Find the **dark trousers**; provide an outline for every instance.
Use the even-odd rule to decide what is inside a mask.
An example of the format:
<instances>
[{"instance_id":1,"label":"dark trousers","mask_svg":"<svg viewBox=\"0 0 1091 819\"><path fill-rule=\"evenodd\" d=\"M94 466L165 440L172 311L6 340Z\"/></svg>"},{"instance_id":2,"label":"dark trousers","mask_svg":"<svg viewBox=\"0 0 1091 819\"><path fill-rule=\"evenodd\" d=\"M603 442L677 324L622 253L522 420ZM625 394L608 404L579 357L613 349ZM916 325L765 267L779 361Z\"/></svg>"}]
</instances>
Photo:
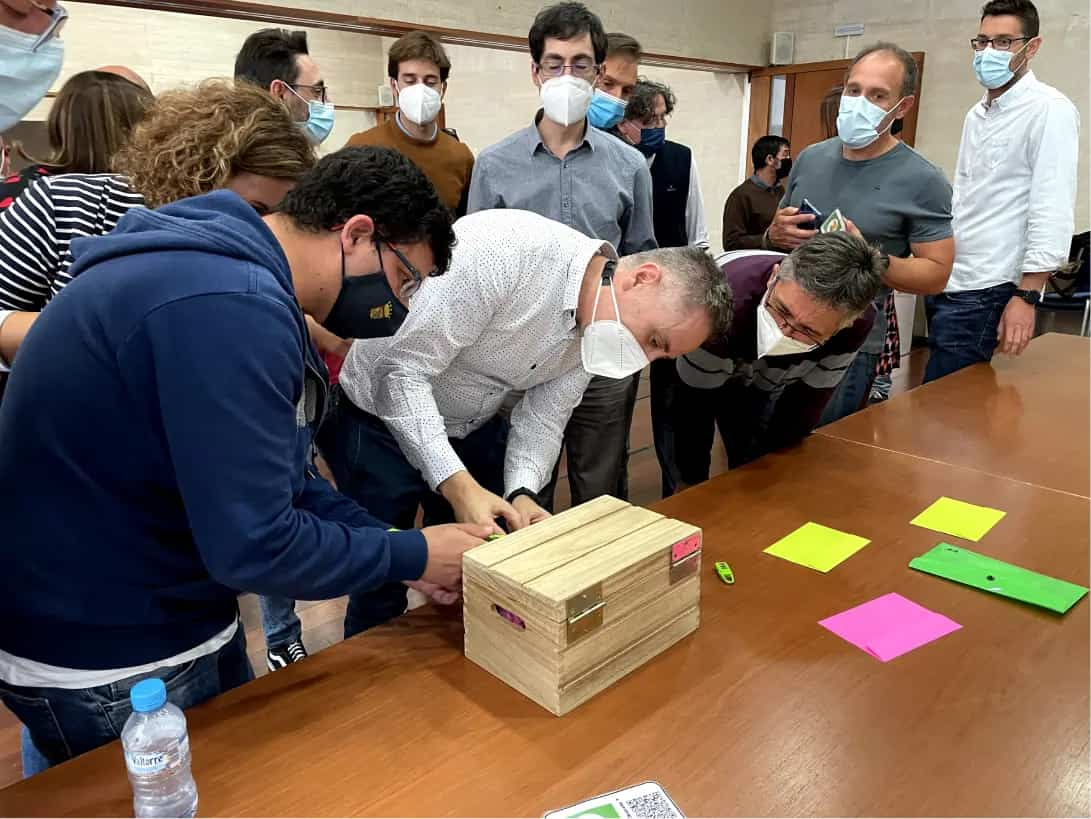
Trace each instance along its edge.
<instances>
[{"instance_id":1,"label":"dark trousers","mask_svg":"<svg viewBox=\"0 0 1091 819\"><path fill-rule=\"evenodd\" d=\"M755 417L762 408L750 407L755 391L730 382L718 388L702 389L692 387L682 381L677 372L675 360L659 359L651 363L650 378L650 397L654 444L662 475L662 495L667 497L677 492L680 484L694 485L709 479L712 448L717 427L723 440L730 469L753 460L751 425L746 419Z\"/></svg>"},{"instance_id":2,"label":"dark trousers","mask_svg":"<svg viewBox=\"0 0 1091 819\"><path fill-rule=\"evenodd\" d=\"M996 347L999 322L1016 288L1014 284L1006 283L981 290L946 293L926 297L926 312L929 322L929 345L931 351L924 378L926 383L973 364L991 361Z\"/></svg>"},{"instance_id":3,"label":"dark trousers","mask_svg":"<svg viewBox=\"0 0 1091 819\"><path fill-rule=\"evenodd\" d=\"M819 426L835 422L866 407L869 401L872 387L881 354L860 351L846 371L825 408L819 422Z\"/></svg>"},{"instance_id":4,"label":"dark trousers","mask_svg":"<svg viewBox=\"0 0 1091 819\"><path fill-rule=\"evenodd\" d=\"M623 500L628 498L628 444L639 382L639 374L623 379L592 378L580 404L575 408L565 429L564 451L567 457L567 472L571 495L571 505L575 506L605 494L613 495ZM559 459L549 484L539 493L547 509L552 511L559 468Z\"/></svg>"},{"instance_id":5,"label":"dark trousers","mask_svg":"<svg viewBox=\"0 0 1091 819\"><path fill-rule=\"evenodd\" d=\"M119 738L125 723L132 711L129 696L130 689L143 678L158 677L165 683L168 701L185 710L253 679L253 672L247 657L245 632L241 622L234 637L216 652L181 665L156 669L148 673L105 685L84 689L41 688L16 686L0 681L0 699L23 724L23 759L24 777L33 775Z\"/></svg>"},{"instance_id":6,"label":"dark trousers","mask_svg":"<svg viewBox=\"0 0 1091 819\"><path fill-rule=\"evenodd\" d=\"M340 491L358 502L374 515L401 529L414 528L418 507L422 507L425 526L454 522L454 512L442 495L432 491L418 470L406 459L393 435L382 420L357 408L340 390L335 390L335 399L318 435L318 447L330 467ZM472 476L485 488L503 496L503 471L509 425L506 419L497 416L463 439L449 439L452 446ZM351 595L345 621L345 638L404 614L407 607L407 588L402 583L391 583L370 592Z\"/></svg>"}]
</instances>

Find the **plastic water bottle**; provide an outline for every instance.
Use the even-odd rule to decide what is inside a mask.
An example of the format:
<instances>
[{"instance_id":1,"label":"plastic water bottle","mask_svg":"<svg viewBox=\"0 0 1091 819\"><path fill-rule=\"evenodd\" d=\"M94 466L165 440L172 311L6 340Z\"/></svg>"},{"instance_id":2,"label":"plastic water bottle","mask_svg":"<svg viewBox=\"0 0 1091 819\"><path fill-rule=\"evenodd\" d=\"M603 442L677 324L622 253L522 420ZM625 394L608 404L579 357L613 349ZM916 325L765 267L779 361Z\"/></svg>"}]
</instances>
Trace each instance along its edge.
<instances>
[{"instance_id":1,"label":"plastic water bottle","mask_svg":"<svg viewBox=\"0 0 1091 819\"><path fill-rule=\"evenodd\" d=\"M133 710L122 731L121 739L130 781L134 791L134 817L192 817L196 815L198 796L191 770L191 759L186 721L183 712L176 706L167 702L165 685L158 677L137 682L129 692Z\"/></svg>"}]
</instances>

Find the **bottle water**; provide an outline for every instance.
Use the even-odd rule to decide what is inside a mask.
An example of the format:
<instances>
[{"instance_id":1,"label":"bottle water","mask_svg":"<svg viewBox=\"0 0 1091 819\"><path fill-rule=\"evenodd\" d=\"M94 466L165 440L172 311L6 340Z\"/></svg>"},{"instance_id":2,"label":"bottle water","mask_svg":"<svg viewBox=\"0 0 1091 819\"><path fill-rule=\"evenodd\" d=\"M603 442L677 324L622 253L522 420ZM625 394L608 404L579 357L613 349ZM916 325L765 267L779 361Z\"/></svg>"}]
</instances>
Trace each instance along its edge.
<instances>
[{"instance_id":1,"label":"bottle water","mask_svg":"<svg viewBox=\"0 0 1091 819\"><path fill-rule=\"evenodd\" d=\"M180 709L167 701L165 685L158 677L137 682L129 692L133 710L122 731L121 739L130 781L134 791L134 817L192 817L196 815L198 796L191 770L191 758L185 717Z\"/></svg>"}]
</instances>

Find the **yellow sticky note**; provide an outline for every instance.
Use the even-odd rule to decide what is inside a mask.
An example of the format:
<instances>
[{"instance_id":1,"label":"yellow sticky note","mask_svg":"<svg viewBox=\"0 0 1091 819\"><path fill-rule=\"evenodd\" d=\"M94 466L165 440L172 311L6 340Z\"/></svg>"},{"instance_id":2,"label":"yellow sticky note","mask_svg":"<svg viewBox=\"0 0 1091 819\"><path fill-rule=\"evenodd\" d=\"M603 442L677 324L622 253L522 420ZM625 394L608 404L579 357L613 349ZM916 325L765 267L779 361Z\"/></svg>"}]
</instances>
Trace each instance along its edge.
<instances>
[{"instance_id":1,"label":"yellow sticky note","mask_svg":"<svg viewBox=\"0 0 1091 819\"><path fill-rule=\"evenodd\" d=\"M910 522L914 525L972 541L977 542L1006 515L1004 511L972 504L946 497L941 497Z\"/></svg>"},{"instance_id":2,"label":"yellow sticky note","mask_svg":"<svg viewBox=\"0 0 1091 819\"><path fill-rule=\"evenodd\" d=\"M764 552L824 573L829 571L868 544L870 540L827 527L813 522L808 522L787 536L765 549Z\"/></svg>"}]
</instances>

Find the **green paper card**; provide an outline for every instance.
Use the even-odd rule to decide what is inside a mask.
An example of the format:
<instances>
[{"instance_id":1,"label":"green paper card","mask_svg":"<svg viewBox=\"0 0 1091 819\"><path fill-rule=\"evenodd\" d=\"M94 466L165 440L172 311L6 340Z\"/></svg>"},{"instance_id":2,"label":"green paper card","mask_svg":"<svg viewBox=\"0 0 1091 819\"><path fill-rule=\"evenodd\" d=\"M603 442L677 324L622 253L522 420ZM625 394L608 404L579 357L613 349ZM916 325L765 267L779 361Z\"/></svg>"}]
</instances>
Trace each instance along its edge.
<instances>
[{"instance_id":1,"label":"green paper card","mask_svg":"<svg viewBox=\"0 0 1091 819\"><path fill-rule=\"evenodd\" d=\"M986 534L1007 514L1003 511L976 505L946 497L942 497L911 521L913 525L972 541L977 542Z\"/></svg>"},{"instance_id":2,"label":"green paper card","mask_svg":"<svg viewBox=\"0 0 1091 819\"><path fill-rule=\"evenodd\" d=\"M870 543L870 540L834 529L812 522L808 522L784 538L765 549L764 552L823 573L827 572Z\"/></svg>"},{"instance_id":3,"label":"green paper card","mask_svg":"<svg viewBox=\"0 0 1091 819\"><path fill-rule=\"evenodd\" d=\"M1063 614L1088 593L1088 588L1041 574L949 544L941 543L926 553L909 561L910 568L958 582L991 593L1039 606Z\"/></svg>"}]
</instances>

